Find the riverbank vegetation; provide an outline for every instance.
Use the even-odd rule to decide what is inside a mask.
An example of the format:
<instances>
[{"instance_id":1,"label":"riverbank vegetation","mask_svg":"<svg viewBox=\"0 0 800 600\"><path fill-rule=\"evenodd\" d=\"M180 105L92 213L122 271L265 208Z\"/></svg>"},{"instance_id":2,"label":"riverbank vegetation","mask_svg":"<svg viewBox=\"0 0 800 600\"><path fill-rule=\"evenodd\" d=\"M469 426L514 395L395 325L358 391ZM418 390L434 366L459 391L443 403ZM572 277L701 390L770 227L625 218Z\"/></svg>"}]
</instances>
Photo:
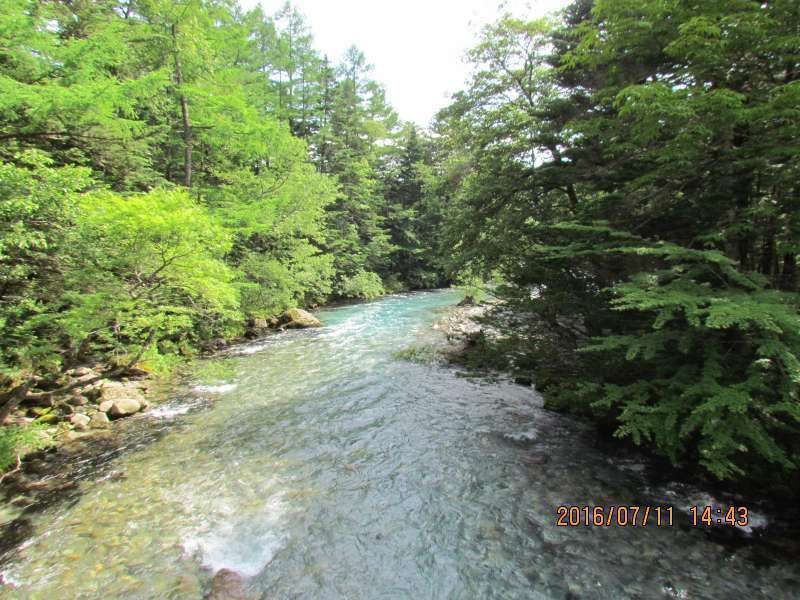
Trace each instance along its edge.
<instances>
[{"instance_id":1,"label":"riverbank vegetation","mask_svg":"<svg viewBox=\"0 0 800 600\"><path fill-rule=\"evenodd\" d=\"M235 3L194 1L52 2L8 0L0 13L0 382L5 392L0 400L0 423L17 408L64 384L63 372L78 365L100 363L163 372L215 340L237 338L251 325L292 307L313 305L337 298L372 298L389 291L440 285L446 281L427 245L441 218L435 196L426 192L432 161L431 140L413 125L400 121L370 74L365 55L352 47L339 65L317 52L303 17L288 5L275 16L240 9ZM0 449L24 438L17 429L4 429Z\"/></svg>"},{"instance_id":2,"label":"riverbank vegetation","mask_svg":"<svg viewBox=\"0 0 800 600\"><path fill-rule=\"evenodd\" d=\"M487 28L470 55L475 71L469 86L438 116L440 192L447 202L447 221L442 231L454 271L501 277L505 284L496 290L516 316L494 324L504 330L503 351L514 372L531 375L552 406L583 414L610 426L617 434L684 464L698 464L718 478L759 477L775 481L777 472L796 473L800 464L800 328L797 268L800 204L800 9L792 0L715 2L578 0L559 19L527 21L509 15Z\"/></svg>"}]
</instances>

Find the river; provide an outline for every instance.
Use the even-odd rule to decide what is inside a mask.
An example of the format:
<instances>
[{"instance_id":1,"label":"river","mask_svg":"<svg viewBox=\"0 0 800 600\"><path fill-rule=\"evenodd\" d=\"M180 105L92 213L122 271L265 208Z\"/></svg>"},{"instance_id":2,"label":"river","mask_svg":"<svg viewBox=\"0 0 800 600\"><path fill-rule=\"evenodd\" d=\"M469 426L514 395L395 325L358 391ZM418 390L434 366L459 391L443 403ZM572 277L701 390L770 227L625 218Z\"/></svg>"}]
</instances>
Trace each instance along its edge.
<instances>
[{"instance_id":1,"label":"river","mask_svg":"<svg viewBox=\"0 0 800 600\"><path fill-rule=\"evenodd\" d=\"M544 409L537 391L507 381L467 378L451 367L398 360L394 353L429 335L438 310L456 302L454 291L394 295L374 302L321 310L324 329L285 332L235 348L199 371L197 377L162 405L128 421L124 451L85 466L74 495L30 515L30 536L2 567L4 578L15 585L0 588L3 598L202 598L216 569L229 568L246 575L252 591L262 598L559 598L800 598L800 574L794 557L763 559L756 540L760 530L737 531L725 537L689 526L688 505L708 497L684 484L653 483L640 457L604 450L589 427ZM556 527L558 505L642 505L674 507L674 526L620 527ZM765 521L754 511L756 526Z\"/></svg>"}]
</instances>

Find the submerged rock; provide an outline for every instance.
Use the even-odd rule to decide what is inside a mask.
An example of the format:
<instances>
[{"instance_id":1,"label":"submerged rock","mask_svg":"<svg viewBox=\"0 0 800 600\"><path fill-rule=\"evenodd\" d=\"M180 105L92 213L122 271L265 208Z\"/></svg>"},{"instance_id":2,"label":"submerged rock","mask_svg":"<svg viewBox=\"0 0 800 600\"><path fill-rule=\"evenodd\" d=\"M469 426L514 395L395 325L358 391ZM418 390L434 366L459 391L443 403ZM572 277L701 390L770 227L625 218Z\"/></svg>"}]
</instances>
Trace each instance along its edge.
<instances>
[{"instance_id":1,"label":"submerged rock","mask_svg":"<svg viewBox=\"0 0 800 600\"><path fill-rule=\"evenodd\" d=\"M230 569L223 568L216 573L211 582L211 590L207 600L253 600L255 596L247 592L245 585L245 578L239 573Z\"/></svg>"},{"instance_id":2,"label":"submerged rock","mask_svg":"<svg viewBox=\"0 0 800 600\"><path fill-rule=\"evenodd\" d=\"M305 310L294 308L284 312L279 319L279 326L281 329L294 328L300 328L321 327L322 325L321 321Z\"/></svg>"}]
</instances>

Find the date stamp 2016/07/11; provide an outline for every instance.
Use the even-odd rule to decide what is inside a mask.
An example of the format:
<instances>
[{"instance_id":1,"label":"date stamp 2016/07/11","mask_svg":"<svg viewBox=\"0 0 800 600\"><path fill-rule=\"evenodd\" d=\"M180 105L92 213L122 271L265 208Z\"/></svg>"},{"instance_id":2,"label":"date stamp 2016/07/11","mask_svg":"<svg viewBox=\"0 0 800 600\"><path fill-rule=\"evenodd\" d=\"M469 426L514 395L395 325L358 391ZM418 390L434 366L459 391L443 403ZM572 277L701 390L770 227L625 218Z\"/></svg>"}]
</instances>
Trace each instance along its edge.
<instances>
[{"instance_id":1,"label":"date stamp 2016/07/11","mask_svg":"<svg viewBox=\"0 0 800 600\"><path fill-rule=\"evenodd\" d=\"M562 505L556 508L556 525L562 527L621 527L674 526L674 508L670 506L637 506L633 505L591 506ZM715 526L729 526L746 527L748 523L748 509L743 506L692 506L689 510L689 525L694 527Z\"/></svg>"}]
</instances>

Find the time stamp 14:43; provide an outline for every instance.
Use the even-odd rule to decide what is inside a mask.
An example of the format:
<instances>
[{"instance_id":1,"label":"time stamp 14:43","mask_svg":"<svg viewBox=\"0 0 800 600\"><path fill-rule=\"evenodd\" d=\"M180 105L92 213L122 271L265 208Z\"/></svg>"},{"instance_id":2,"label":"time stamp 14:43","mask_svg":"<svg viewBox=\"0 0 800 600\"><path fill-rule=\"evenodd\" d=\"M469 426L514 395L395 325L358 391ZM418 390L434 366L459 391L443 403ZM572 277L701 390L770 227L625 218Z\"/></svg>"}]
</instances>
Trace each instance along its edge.
<instances>
[{"instance_id":1,"label":"time stamp 14:43","mask_svg":"<svg viewBox=\"0 0 800 600\"><path fill-rule=\"evenodd\" d=\"M593 506L563 505L556 508L556 525L561 527L624 526L640 527L655 526L674 526L674 508L670 506L639 506L633 505ZM749 521L748 510L746 506L702 506L694 505L689 508L689 525L693 527L716 526L727 526L746 527Z\"/></svg>"}]
</instances>

